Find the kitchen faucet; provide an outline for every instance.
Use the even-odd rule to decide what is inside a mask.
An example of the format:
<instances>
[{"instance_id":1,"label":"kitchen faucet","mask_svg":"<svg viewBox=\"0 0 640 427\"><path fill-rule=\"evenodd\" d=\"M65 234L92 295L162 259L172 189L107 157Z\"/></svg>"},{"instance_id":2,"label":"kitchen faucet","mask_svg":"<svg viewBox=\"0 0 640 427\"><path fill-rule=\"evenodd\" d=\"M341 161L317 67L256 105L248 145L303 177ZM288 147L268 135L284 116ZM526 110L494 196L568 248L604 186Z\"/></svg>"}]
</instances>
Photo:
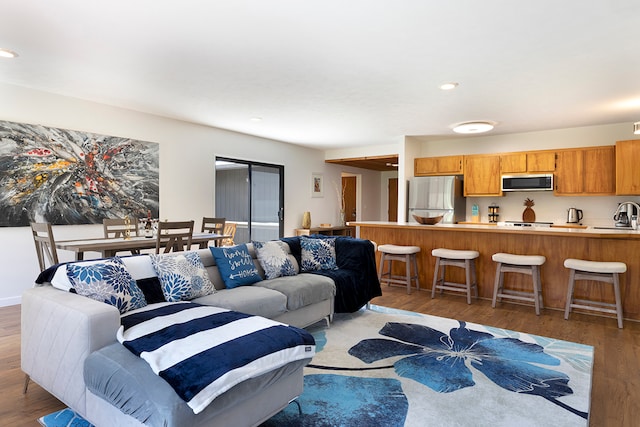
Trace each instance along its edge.
<instances>
[{"instance_id":1,"label":"kitchen faucet","mask_svg":"<svg viewBox=\"0 0 640 427\"><path fill-rule=\"evenodd\" d=\"M634 214L632 209L628 216L627 214L627 206L631 206L635 208L636 213L640 212L640 205L634 202L630 201L626 201L619 204L614 214L613 219L617 221L616 226L629 226L631 220L630 216Z\"/></svg>"}]
</instances>

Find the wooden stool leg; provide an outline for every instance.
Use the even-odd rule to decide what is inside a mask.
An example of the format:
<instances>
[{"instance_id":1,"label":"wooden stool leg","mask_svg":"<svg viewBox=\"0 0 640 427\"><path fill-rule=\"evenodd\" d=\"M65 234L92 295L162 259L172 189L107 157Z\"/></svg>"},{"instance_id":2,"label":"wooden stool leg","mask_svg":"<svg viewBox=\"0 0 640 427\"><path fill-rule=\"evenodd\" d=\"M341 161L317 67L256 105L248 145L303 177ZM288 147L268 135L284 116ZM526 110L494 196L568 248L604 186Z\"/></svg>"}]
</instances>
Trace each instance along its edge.
<instances>
[{"instance_id":1,"label":"wooden stool leg","mask_svg":"<svg viewBox=\"0 0 640 427\"><path fill-rule=\"evenodd\" d=\"M544 309L544 301L542 289L541 274L541 266L536 266L536 272L538 287L538 291L539 303L540 309Z\"/></svg>"},{"instance_id":2,"label":"wooden stool leg","mask_svg":"<svg viewBox=\"0 0 640 427\"><path fill-rule=\"evenodd\" d=\"M622 308L619 281L619 273L613 273L613 281L614 291L616 303L616 312L618 324L618 328L623 328L623 312Z\"/></svg>"},{"instance_id":3,"label":"wooden stool leg","mask_svg":"<svg viewBox=\"0 0 640 427\"><path fill-rule=\"evenodd\" d=\"M411 294L411 268L410 255L405 255L405 266L406 276L407 294Z\"/></svg>"},{"instance_id":4,"label":"wooden stool leg","mask_svg":"<svg viewBox=\"0 0 640 427\"><path fill-rule=\"evenodd\" d=\"M565 312L564 316L565 320L568 320L571 309L571 305L573 302L573 295L575 283L575 270L570 268L570 272L568 286L567 296L565 308Z\"/></svg>"},{"instance_id":5,"label":"wooden stool leg","mask_svg":"<svg viewBox=\"0 0 640 427\"><path fill-rule=\"evenodd\" d=\"M418 290L420 290L419 276L417 260L417 256L418 255L415 254L411 255L411 258L414 269L415 276L416 288Z\"/></svg>"},{"instance_id":6,"label":"wooden stool leg","mask_svg":"<svg viewBox=\"0 0 640 427\"><path fill-rule=\"evenodd\" d=\"M438 281L438 275L440 267L440 258L436 256L436 261L435 265L433 281L432 288L432 298L436 297L435 296L436 288Z\"/></svg>"},{"instance_id":7,"label":"wooden stool leg","mask_svg":"<svg viewBox=\"0 0 640 427\"><path fill-rule=\"evenodd\" d=\"M492 302L492 307L495 308L497 297L499 291L502 287L502 283L503 279L502 274L502 263L497 263L495 280L494 285L494 290Z\"/></svg>"},{"instance_id":8,"label":"wooden stool leg","mask_svg":"<svg viewBox=\"0 0 640 427\"><path fill-rule=\"evenodd\" d=\"M477 280L476 265L476 264L475 260L470 260L471 262L472 274L472 278L475 294L475 299L479 298L479 292Z\"/></svg>"},{"instance_id":9,"label":"wooden stool leg","mask_svg":"<svg viewBox=\"0 0 640 427\"><path fill-rule=\"evenodd\" d=\"M465 275L467 291L467 303L471 305L471 289L472 285L471 278L471 271L470 260L465 260Z\"/></svg>"},{"instance_id":10,"label":"wooden stool leg","mask_svg":"<svg viewBox=\"0 0 640 427\"><path fill-rule=\"evenodd\" d=\"M540 315L540 296L539 292L540 284L540 279L539 270L538 266L532 266L532 277L533 287L534 303L536 315Z\"/></svg>"},{"instance_id":11,"label":"wooden stool leg","mask_svg":"<svg viewBox=\"0 0 640 427\"><path fill-rule=\"evenodd\" d=\"M380 258L380 262L378 276L380 282L382 282L383 276L384 266L385 258L385 254L383 253L381 253Z\"/></svg>"}]
</instances>

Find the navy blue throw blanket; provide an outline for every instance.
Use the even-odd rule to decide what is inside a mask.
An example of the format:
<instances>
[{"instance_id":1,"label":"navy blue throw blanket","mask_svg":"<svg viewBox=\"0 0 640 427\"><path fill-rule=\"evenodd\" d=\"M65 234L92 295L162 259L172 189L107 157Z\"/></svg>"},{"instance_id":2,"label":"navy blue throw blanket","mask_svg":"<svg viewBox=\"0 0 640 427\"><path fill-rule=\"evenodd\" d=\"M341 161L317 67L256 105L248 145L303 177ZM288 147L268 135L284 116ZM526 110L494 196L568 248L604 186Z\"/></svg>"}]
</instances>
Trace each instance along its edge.
<instances>
[{"instance_id":1,"label":"navy blue throw blanket","mask_svg":"<svg viewBox=\"0 0 640 427\"><path fill-rule=\"evenodd\" d=\"M377 273L374 246L369 240L358 239L344 236L335 237L336 255L338 270L324 270L310 271L309 273L324 275L333 279L336 285L335 312L340 313L348 313L357 311L373 298L382 295ZM280 239L290 246L292 253L301 266L301 252L300 237L287 237ZM327 236L319 235L313 235L314 238L327 238Z\"/></svg>"}]
</instances>

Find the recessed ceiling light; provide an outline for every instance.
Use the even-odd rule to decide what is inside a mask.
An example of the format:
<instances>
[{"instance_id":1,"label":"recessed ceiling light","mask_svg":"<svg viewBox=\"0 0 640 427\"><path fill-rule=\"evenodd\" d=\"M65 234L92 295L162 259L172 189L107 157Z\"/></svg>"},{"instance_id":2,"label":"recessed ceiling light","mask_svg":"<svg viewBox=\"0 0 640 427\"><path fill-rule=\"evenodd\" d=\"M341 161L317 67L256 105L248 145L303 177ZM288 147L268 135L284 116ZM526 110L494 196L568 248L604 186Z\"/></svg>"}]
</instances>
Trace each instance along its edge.
<instances>
[{"instance_id":1,"label":"recessed ceiling light","mask_svg":"<svg viewBox=\"0 0 640 427\"><path fill-rule=\"evenodd\" d=\"M453 126L453 131L457 133L466 134L471 134L487 132L493 129L496 123L487 121L472 121L470 122L465 122L457 124Z\"/></svg>"},{"instance_id":2,"label":"recessed ceiling light","mask_svg":"<svg viewBox=\"0 0 640 427\"><path fill-rule=\"evenodd\" d=\"M19 55L15 52L11 50L3 48L0 48L0 57L9 58L14 58L18 56Z\"/></svg>"},{"instance_id":3,"label":"recessed ceiling light","mask_svg":"<svg viewBox=\"0 0 640 427\"><path fill-rule=\"evenodd\" d=\"M253 117L252 116L251 121L257 122L261 122L263 120L262 117Z\"/></svg>"},{"instance_id":4,"label":"recessed ceiling light","mask_svg":"<svg viewBox=\"0 0 640 427\"><path fill-rule=\"evenodd\" d=\"M451 90L456 88L459 84L455 82L449 82L441 85L440 88L442 90Z\"/></svg>"}]
</instances>

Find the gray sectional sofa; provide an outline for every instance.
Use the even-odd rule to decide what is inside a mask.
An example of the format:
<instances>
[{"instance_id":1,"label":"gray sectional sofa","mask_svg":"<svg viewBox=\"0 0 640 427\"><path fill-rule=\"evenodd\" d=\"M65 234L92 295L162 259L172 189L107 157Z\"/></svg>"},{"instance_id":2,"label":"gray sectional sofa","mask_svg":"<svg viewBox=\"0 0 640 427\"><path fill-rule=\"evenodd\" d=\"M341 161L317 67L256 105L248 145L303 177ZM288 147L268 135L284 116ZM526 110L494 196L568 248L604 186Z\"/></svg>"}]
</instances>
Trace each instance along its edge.
<instances>
[{"instance_id":1,"label":"gray sectional sofa","mask_svg":"<svg viewBox=\"0 0 640 427\"><path fill-rule=\"evenodd\" d=\"M242 382L218 397L197 416L163 379L154 374L145 362L116 341L116 334L121 323L120 312L116 307L56 288L47 282L25 291L22 300L22 370L33 380L96 426L232 426L249 426L258 425L282 409L302 392L303 377L302 369L311 359L293 362L259 377ZM334 312L336 282L329 275L305 273L265 280L246 286L226 289L212 254L207 248L197 251L217 292L192 300L200 304L218 307L264 317L301 328L323 320L329 323ZM375 262L372 244L362 240L367 263ZM379 293L379 284L376 280L370 287L363 295ZM299 270L299 255L289 250L288 256ZM255 256L255 250L248 244L254 263L263 276L263 271ZM350 274L339 269L332 274ZM289 241L291 245L296 252L295 242ZM354 253L350 251L350 257L353 264Z\"/></svg>"}]
</instances>

